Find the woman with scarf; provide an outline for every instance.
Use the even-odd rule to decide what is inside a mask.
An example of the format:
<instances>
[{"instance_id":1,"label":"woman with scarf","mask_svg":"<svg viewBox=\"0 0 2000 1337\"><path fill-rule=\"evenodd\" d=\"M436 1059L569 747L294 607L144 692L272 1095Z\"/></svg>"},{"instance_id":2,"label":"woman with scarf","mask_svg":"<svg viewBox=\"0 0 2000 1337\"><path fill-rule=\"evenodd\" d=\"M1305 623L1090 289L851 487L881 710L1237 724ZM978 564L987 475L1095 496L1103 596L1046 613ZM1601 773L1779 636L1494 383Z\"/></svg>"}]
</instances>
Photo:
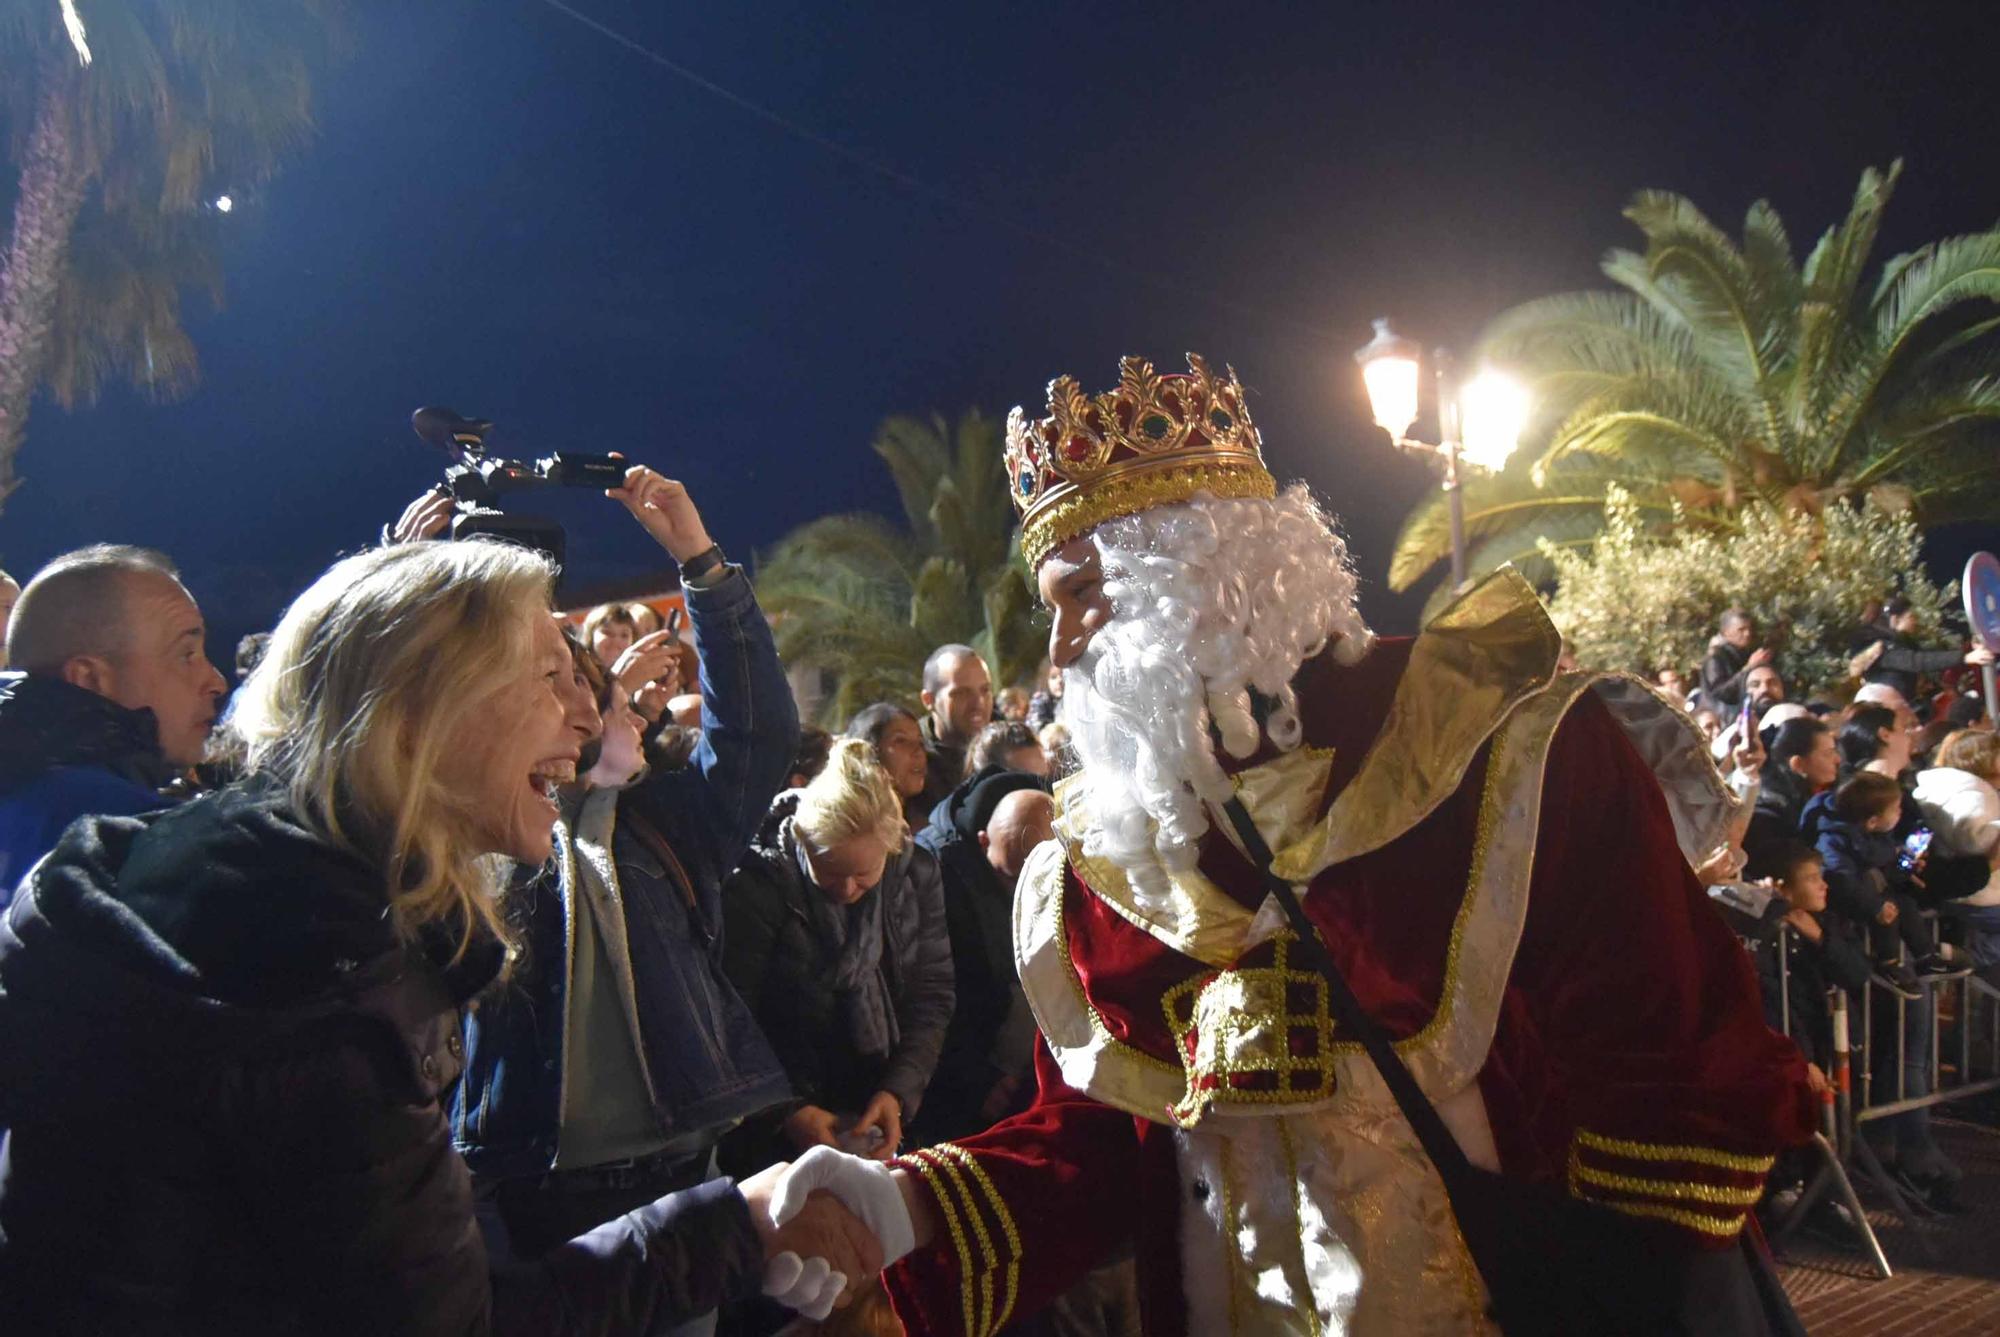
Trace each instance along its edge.
<instances>
[{"instance_id":1,"label":"woman with scarf","mask_svg":"<svg viewBox=\"0 0 2000 1337\"><path fill-rule=\"evenodd\" d=\"M779 795L765 830L725 891L725 968L774 1046L802 1103L783 1124L786 1141L795 1150L825 1144L885 1159L893 1155L936 1066L955 1001L949 940L937 859L911 841L900 797L865 740L837 741L824 771L806 787Z\"/></svg>"}]
</instances>

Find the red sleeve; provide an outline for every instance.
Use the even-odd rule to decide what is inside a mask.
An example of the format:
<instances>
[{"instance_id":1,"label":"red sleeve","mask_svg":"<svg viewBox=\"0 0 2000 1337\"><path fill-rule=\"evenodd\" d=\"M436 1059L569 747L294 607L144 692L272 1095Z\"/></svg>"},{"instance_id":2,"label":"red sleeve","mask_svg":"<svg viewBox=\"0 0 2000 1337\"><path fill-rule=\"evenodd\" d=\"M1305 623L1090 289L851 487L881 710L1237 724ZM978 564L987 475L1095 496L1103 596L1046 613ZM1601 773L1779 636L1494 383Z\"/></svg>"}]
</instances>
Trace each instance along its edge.
<instances>
[{"instance_id":1,"label":"red sleeve","mask_svg":"<svg viewBox=\"0 0 2000 1337\"><path fill-rule=\"evenodd\" d=\"M1036 1054L1038 1097L1028 1109L975 1136L909 1153L898 1160L925 1183L942 1225L937 1240L883 1273L897 1315L910 1334L984 1337L1067 1290L1135 1230L1133 1193L1146 1177L1135 1118L1091 1099L1064 1084L1045 1045Z\"/></svg>"},{"instance_id":2,"label":"red sleeve","mask_svg":"<svg viewBox=\"0 0 2000 1337\"><path fill-rule=\"evenodd\" d=\"M1797 1049L1767 1028L1749 956L1710 904L1681 854L1660 786L1604 705L1588 694L1558 730L1548 759L1530 904L1495 1050L1481 1081L1506 1169L1535 1178L1564 1176L1573 1194L1640 1216L1671 1221L1704 1247L1728 1246L1756 1200L1775 1151L1809 1140L1817 1115Z\"/></svg>"}]
</instances>

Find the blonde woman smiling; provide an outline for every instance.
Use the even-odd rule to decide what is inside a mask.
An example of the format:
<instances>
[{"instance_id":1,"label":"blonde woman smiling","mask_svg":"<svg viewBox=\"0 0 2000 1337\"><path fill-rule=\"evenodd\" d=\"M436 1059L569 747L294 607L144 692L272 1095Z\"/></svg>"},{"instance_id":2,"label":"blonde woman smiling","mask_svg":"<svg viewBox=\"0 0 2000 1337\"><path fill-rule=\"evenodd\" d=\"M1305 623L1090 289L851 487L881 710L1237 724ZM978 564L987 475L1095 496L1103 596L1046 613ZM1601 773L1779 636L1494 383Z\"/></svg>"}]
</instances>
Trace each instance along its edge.
<instances>
[{"instance_id":1,"label":"blonde woman smiling","mask_svg":"<svg viewBox=\"0 0 2000 1337\"><path fill-rule=\"evenodd\" d=\"M662 1198L596 1227L537 1261L491 1270L441 1104L462 1063L459 1006L497 975L509 951L494 882L504 859L536 864L550 857L555 786L574 778L582 740L597 728L593 702L575 691L569 650L550 615L552 569L535 553L498 543L397 545L340 561L291 605L236 709L249 769L243 782L156 817L85 819L25 881L0 930L0 1121L11 1127L9 1172L0 1189L0 1330L26 1333L637 1333L662 1316L697 1314L757 1286L767 1258L789 1247L858 1276L880 1260L822 1198L815 1223L799 1235L768 1226L769 1173L738 1187L723 1179Z\"/></svg>"}]
</instances>

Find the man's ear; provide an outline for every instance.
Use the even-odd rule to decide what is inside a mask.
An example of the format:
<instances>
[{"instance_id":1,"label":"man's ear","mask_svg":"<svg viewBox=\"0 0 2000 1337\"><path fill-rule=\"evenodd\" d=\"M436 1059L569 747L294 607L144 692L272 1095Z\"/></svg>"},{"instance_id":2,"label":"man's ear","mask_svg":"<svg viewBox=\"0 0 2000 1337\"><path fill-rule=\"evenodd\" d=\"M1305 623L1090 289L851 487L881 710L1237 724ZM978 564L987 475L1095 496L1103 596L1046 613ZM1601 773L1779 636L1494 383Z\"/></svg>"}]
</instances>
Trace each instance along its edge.
<instances>
[{"instance_id":1,"label":"man's ear","mask_svg":"<svg viewBox=\"0 0 2000 1337\"><path fill-rule=\"evenodd\" d=\"M107 698L115 696L115 673L108 660L96 655L77 655L64 662L58 676L68 684Z\"/></svg>"},{"instance_id":2,"label":"man's ear","mask_svg":"<svg viewBox=\"0 0 2000 1337\"><path fill-rule=\"evenodd\" d=\"M982 830L977 833L978 842L982 851L987 851L990 847L991 840L989 834L986 830Z\"/></svg>"},{"instance_id":3,"label":"man's ear","mask_svg":"<svg viewBox=\"0 0 2000 1337\"><path fill-rule=\"evenodd\" d=\"M920 699L923 706L928 710L934 708L935 704L935 694L928 689L920 691Z\"/></svg>"}]
</instances>

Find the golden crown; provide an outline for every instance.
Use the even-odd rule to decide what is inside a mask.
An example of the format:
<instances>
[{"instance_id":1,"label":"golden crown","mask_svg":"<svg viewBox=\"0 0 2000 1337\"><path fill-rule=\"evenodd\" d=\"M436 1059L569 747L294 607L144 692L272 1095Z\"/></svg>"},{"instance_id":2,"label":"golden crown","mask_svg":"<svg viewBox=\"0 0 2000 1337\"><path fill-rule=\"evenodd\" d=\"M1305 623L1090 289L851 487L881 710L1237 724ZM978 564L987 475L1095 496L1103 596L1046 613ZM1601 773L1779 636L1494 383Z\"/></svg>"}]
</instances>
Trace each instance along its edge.
<instances>
[{"instance_id":1,"label":"golden crown","mask_svg":"<svg viewBox=\"0 0 2000 1337\"><path fill-rule=\"evenodd\" d=\"M1245 406L1243 389L1232 367L1225 378L1214 375L1200 355L1189 353L1189 372L1160 375L1144 358L1121 358L1119 386L1102 394L1086 397L1073 377L1059 375L1048 386L1049 417L1031 422L1019 406L1008 417L1005 458L1010 494L1021 517L1023 552L1032 570L1052 551L1109 519L1206 494L1224 498L1273 497L1276 483L1262 462L1260 438Z\"/></svg>"}]
</instances>

